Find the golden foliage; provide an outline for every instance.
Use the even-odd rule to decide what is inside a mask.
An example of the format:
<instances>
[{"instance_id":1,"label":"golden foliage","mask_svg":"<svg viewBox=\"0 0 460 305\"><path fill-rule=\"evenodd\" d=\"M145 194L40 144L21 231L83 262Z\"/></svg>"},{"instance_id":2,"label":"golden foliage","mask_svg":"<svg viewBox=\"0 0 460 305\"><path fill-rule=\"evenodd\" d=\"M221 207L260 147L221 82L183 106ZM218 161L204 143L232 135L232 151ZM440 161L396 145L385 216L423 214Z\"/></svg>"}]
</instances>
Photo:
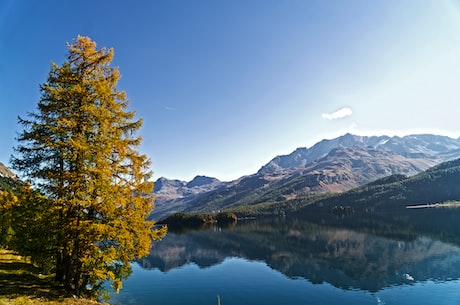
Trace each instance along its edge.
<instances>
[{"instance_id":1,"label":"golden foliage","mask_svg":"<svg viewBox=\"0 0 460 305\"><path fill-rule=\"evenodd\" d=\"M152 238L157 239L165 235L165 230L154 229L154 222L146 220L153 210L153 185L151 181L150 160L137 151L142 139L136 133L142 124L142 119L135 120L135 113L127 109L129 103L124 92L116 88L120 75L118 69L110 66L114 49L96 49L96 43L87 37L78 36L69 46L68 61L61 66L53 64L46 83L41 86L42 95L38 105L38 111L30 115L30 120L19 119L25 130L20 135L17 150L20 156L12 159L15 168L27 175L52 202L52 214L55 233L56 267L57 278L68 288L80 293L89 285L94 289L98 289L105 280L113 281L116 290L121 287L121 282L130 272L130 262L149 253Z\"/></svg>"}]
</instances>

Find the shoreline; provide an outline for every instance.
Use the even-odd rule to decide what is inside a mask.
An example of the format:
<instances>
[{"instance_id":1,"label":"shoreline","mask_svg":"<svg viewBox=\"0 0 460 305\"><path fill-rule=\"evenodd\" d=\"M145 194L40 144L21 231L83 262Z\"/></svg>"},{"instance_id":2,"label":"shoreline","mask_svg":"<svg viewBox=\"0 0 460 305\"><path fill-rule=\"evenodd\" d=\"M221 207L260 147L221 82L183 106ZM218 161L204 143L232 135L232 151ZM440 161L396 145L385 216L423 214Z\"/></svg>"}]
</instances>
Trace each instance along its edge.
<instances>
[{"instance_id":1,"label":"shoreline","mask_svg":"<svg viewBox=\"0 0 460 305\"><path fill-rule=\"evenodd\" d=\"M59 304L66 305L94 305L109 304L99 302L95 300L74 297L57 285L52 280L52 276L47 276L40 274L39 270L31 263L27 257L20 256L15 252L11 250L7 250L0 248L0 304L5 305L36 305L40 304L49 305L55 305Z\"/></svg>"},{"instance_id":2,"label":"shoreline","mask_svg":"<svg viewBox=\"0 0 460 305\"><path fill-rule=\"evenodd\" d=\"M460 202L458 201L454 201L456 202L437 203L428 203L424 204L408 205L407 204L406 209L416 209L435 208L459 208L460 206Z\"/></svg>"}]
</instances>

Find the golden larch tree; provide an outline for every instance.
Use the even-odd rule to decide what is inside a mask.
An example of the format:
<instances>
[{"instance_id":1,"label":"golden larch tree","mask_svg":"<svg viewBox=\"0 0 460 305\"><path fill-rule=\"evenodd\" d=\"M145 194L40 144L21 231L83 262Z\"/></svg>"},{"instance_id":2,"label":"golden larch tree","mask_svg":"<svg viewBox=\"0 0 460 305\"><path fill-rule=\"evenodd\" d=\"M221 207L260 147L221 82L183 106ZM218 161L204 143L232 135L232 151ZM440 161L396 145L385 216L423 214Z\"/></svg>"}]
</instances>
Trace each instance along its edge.
<instances>
[{"instance_id":1,"label":"golden larch tree","mask_svg":"<svg viewBox=\"0 0 460 305\"><path fill-rule=\"evenodd\" d=\"M53 63L46 83L40 85L41 95L36 112L28 113L29 119L18 118L24 129L19 135L15 154L12 158L13 167L34 183L53 203L54 217L52 221L56 230L54 263L57 281L61 282L67 289L79 294L97 291L106 280L112 281L117 291L121 286L121 282L130 272L130 262L149 253L151 241L165 236L165 228L155 230L153 221L147 220L153 209L153 185L151 181L150 160L137 151L142 139L136 134L143 122L135 117L135 113L127 109L129 104L124 91L119 91L116 86L120 76L119 69L110 66L114 53L113 49L97 49L94 41L87 37L78 36L75 42L68 44L68 59L60 66Z\"/></svg>"}]
</instances>

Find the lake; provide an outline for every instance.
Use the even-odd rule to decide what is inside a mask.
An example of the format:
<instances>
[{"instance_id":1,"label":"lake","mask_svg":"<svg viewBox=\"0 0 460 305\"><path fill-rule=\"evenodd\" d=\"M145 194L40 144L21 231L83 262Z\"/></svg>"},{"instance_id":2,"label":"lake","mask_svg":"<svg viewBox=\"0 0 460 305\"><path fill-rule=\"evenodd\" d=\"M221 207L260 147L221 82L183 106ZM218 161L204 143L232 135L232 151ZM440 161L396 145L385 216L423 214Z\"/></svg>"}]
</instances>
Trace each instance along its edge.
<instances>
[{"instance_id":1,"label":"lake","mask_svg":"<svg viewBox=\"0 0 460 305\"><path fill-rule=\"evenodd\" d=\"M406 211L385 215L374 215L356 218L350 217L334 218L329 215L322 217L285 217L239 221L235 226L224 228L216 226L185 232L170 232L162 241L155 244L149 256L133 264L133 273L124 283L120 293L111 297L110 304L173 304L194 305L219 304L226 305L249 304L456 304L460 301L460 209L438 209Z\"/></svg>"}]
</instances>

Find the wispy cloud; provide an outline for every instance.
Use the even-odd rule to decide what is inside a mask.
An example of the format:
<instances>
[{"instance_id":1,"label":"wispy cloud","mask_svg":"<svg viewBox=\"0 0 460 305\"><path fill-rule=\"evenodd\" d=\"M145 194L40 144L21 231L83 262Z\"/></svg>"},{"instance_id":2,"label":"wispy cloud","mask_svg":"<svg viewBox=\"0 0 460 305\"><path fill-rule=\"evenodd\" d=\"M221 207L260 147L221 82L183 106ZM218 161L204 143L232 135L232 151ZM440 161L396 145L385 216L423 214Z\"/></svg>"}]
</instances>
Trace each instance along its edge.
<instances>
[{"instance_id":1,"label":"wispy cloud","mask_svg":"<svg viewBox=\"0 0 460 305\"><path fill-rule=\"evenodd\" d=\"M328 120L332 120L341 119L352 115L353 112L352 112L351 108L345 107L343 107L336 111L331 113L324 113L320 116L323 118Z\"/></svg>"},{"instance_id":2,"label":"wispy cloud","mask_svg":"<svg viewBox=\"0 0 460 305\"><path fill-rule=\"evenodd\" d=\"M176 109L177 108L166 106L164 106L164 109L168 111L175 111Z\"/></svg>"}]
</instances>

